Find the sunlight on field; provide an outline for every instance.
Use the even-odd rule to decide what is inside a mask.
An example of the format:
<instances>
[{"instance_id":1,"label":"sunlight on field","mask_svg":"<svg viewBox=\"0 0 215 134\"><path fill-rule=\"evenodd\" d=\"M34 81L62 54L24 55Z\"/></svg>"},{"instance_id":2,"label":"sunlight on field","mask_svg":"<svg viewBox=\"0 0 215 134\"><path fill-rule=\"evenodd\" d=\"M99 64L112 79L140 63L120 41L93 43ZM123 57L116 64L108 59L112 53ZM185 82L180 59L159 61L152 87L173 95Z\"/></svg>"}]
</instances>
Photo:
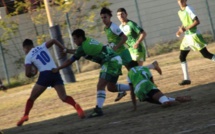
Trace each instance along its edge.
<instances>
[{"instance_id":1,"label":"sunlight on field","mask_svg":"<svg viewBox=\"0 0 215 134\"><path fill-rule=\"evenodd\" d=\"M171 133L169 132L185 133L190 127L191 132L198 133L197 131L205 133L209 133L213 130L210 125L211 124L215 123L215 120L209 117L214 117L215 108L214 89L214 73L215 63L203 58L198 52L191 52L188 57L188 65L192 84L188 86L179 86L177 83L183 79L180 63L178 58L179 52L174 52L166 54L147 58L146 65L156 60L158 61L163 71L163 75L160 76L156 71L152 70L152 74L154 75L155 82L162 91L173 97L183 95L191 95L195 99L191 102L167 109L163 109L157 105L145 103L138 103L138 108L136 112L131 112L132 105L130 101L130 96L129 94L119 102L113 102L117 94L108 92L104 106L105 116L100 118L87 120L80 120L78 117L74 108L60 101L54 89L47 89L39 98L36 102L31 112L29 121L25 123L23 127L16 127L16 124L23 114L26 101L30 94L33 83L15 88L11 88L6 92L0 92L0 100L1 104L0 109L0 129L6 132L5 134L25 133L26 134L51 133L57 134L62 132L62 134L77 133L98 133L101 131L105 134L117 132L120 129L119 133L140 132L144 130L146 132L150 132ZM98 79L99 70L100 69L76 75L77 82L64 85L66 86L67 94L73 96L76 101L81 104L81 105L88 115L96 103L96 86ZM126 83L126 76L127 70L123 69L123 74L119 79L119 83ZM215 54L215 44L211 44L207 49ZM208 125L209 130L203 128ZM172 126L167 129L164 128L170 125ZM158 122L162 122L164 124L159 124ZM125 128L125 126L130 126L129 128ZM154 123L154 126L150 125Z\"/></svg>"}]
</instances>

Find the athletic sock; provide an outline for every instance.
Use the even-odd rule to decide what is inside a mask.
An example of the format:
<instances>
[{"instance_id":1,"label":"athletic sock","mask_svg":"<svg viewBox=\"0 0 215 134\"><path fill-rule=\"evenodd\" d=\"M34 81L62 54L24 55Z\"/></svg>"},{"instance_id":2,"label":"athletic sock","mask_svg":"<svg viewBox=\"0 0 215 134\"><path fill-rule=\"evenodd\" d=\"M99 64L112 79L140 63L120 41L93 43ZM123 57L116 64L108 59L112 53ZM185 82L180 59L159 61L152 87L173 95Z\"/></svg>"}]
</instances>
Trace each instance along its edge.
<instances>
[{"instance_id":1,"label":"athletic sock","mask_svg":"<svg viewBox=\"0 0 215 134\"><path fill-rule=\"evenodd\" d=\"M169 101L175 101L177 99L170 97L168 97Z\"/></svg>"},{"instance_id":2,"label":"athletic sock","mask_svg":"<svg viewBox=\"0 0 215 134\"><path fill-rule=\"evenodd\" d=\"M76 102L74 100L71 96L67 96L64 102L65 102L75 107Z\"/></svg>"},{"instance_id":3,"label":"athletic sock","mask_svg":"<svg viewBox=\"0 0 215 134\"><path fill-rule=\"evenodd\" d=\"M103 105L106 97L106 93L105 90L98 90L97 93L97 106L100 108L102 108Z\"/></svg>"},{"instance_id":4,"label":"athletic sock","mask_svg":"<svg viewBox=\"0 0 215 134\"><path fill-rule=\"evenodd\" d=\"M159 98L159 102L162 104L166 102L169 102L169 100L164 94L163 96Z\"/></svg>"},{"instance_id":5,"label":"athletic sock","mask_svg":"<svg viewBox=\"0 0 215 134\"><path fill-rule=\"evenodd\" d=\"M214 61L215 61L215 56L214 54L211 60Z\"/></svg>"},{"instance_id":6,"label":"athletic sock","mask_svg":"<svg viewBox=\"0 0 215 134\"><path fill-rule=\"evenodd\" d=\"M30 99L28 99L26 103L25 111L24 116L29 115L29 113L33 106L34 103L35 102Z\"/></svg>"},{"instance_id":7,"label":"athletic sock","mask_svg":"<svg viewBox=\"0 0 215 134\"><path fill-rule=\"evenodd\" d=\"M148 64L150 65L145 66L150 69L154 69L155 68L153 64Z\"/></svg>"},{"instance_id":8,"label":"athletic sock","mask_svg":"<svg viewBox=\"0 0 215 134\"><path fill-rule=\"evenodd\" d=\"M128 90L130 90L130 86L126 84L116 84L118 92L130 91Z\"/></svg>"},{"instance_id":9,"label":"athletic sock","mask_svg":"<svg viewBox=\"0 0 215 134\"><path fill-rule=\"evenodd\" d=\"M184 80L190 80L188 72L188 69L187 62L181 62L182 71L184 76Z\"/></svg>"}]
</instances>

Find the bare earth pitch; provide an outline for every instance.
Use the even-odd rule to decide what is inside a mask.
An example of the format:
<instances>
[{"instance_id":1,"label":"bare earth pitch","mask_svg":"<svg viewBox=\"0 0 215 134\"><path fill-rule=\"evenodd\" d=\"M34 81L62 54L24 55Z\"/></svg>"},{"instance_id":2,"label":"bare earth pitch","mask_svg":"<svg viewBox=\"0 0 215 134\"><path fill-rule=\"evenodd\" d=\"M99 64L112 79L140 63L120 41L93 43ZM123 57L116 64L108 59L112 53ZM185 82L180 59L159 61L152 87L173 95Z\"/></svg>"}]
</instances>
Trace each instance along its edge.
<instances>
[{"instance_id":1,"label":"bare earth pitch","mask_svg":"<svg viewBox=\"0 0 215 134\"><path fill-rule=\"evenodd\" d=\"M33 85L31 84L11 89L6 92L0 92L0 130L3 130L5 134L111 134L123 134L127 133L134 134L144 133L149 134L196 134L215 133L215 84L215 63L203 58L198 52L191 52L188 58L188 65L192 84L188 86L179 86L178 83L182 78L181 69L177 51L159 56L148 58L146 64L151 62L155 59L158 61L163 71L163 75L160 76L157 72L152 71L157 85L163 92L170 96L191 95L193 99L192 101L168 108L162 108L161 106L144 102L137 104L137 111L133 112L131 111L132 107L129 94L119 102L115 103L114 100L117 94L113 93L107 92L107 97L104 108L104 116L91 119L79 119L75 110L63 103L58 99L54 90L49 89L36 101L31 113L30 112L29 120L21 127L16 127L16 123L23 114L23 107ZM67 93L73 96L81 105L88 115L96 103L96 86L99 70L95 70L87 73L77 74L76 77L78 82L69 84L66 85ZM127 72L124 68L123 71L124 75L120 77L119 82L126 83L126 76ZM210 52L215 52L214 42L207 47L212 51Z\"/></svg>"}]
</instances>

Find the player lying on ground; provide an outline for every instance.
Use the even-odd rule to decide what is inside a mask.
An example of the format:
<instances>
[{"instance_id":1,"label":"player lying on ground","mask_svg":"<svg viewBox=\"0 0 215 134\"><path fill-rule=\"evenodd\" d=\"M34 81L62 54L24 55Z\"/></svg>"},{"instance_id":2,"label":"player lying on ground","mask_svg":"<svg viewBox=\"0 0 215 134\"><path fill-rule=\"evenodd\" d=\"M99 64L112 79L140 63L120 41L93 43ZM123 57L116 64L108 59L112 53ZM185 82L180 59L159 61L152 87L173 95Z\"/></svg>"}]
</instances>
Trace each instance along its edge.
<instances>
[{"instance_id":1,"label":"player lying on ground","mask_svg":"<svg viewBox=\"0 0 215 134\"><path fill-rule=\"evenodd\" d=\"M154 83L152 74L148 68L143 66L138 66L138 63L134 61L130 63L129 64L128 80L131 90L131 96L134 107L134 110L136 110L136 95L140 102L141 101L147 101L153 103L160 104L163 106L171 106L175 104L177 103L175 102L186 102L191 100L191 97L189 96L184 96L173 98L165 96L156 86Z\"/></svg>"}]
</instances>

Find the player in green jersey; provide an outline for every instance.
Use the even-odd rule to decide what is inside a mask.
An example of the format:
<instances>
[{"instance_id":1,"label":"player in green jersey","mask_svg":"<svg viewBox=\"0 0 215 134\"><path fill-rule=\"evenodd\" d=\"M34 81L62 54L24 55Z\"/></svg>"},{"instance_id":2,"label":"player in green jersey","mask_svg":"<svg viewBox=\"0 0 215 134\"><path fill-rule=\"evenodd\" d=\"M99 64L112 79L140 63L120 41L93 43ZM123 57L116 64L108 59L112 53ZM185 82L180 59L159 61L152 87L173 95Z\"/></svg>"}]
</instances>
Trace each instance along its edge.
<instances>
[{"instance_id":1,"label":"player in green jersey","mask_svg":"<svg viewBox=\"0 0 215 134\"><path fill-rule=\"evenodd\" d=\"M78 60L82 57L89 60L97 63L101 65L101 69L99 79L97 86L97 103L96 107L92 113L89 117L93 117L102 116L103 114L102 107L104 103L106 97L105 86L110 92L114 92L130 90L129 88L127 89L122 88L124 87L117 86L116 82L117 82L119 75L121 75L122 60L120 56L113 51L110 47L105 46L94 39L85 36L85 32L81 29L77 29L73 31L72 35L74 42L78 47L77 50L68 50L65 52L74 54L71 59L69 59L63 63L59 68L53 69L53 72L57 72L61 69L66 67L70 65L77 60Z\"/></svg>"},{"instance_id":2,"label":"player in green jersey","mask_svg":"<svg viewBox=\"0 0 215 134\"><path fill-rule=\"evenodd\" d=\"M181 25L176 33L177 38L178 36L179 38L181 34L184 33L184 37L180 46L180 56L179 56L181 63L182 71L184 76L184 80L183 80L178 84L181 85L186 85L191 84L191 81L189 77L187 63L186 58L191 49L195 51L199 51L203 56L204 57L209 59L213 61L215 61L215 55L209 52L208 53L207 47L206 49L207 44L203 38L201 34L197 29L197 25L201 24L198 18L194 13L191 7L186 4L187 0L177 0L179 5L180 9L178 12L179 17L182 23L182 27Z\"/></svg>"},{"instance_id":3,"label":"player in green jersey","mask_svg":"<svg viewBox=\"0 0 215 134\"><path fill-rule=\"evenodd\" d=\"M100 16L102 20L105 25L105 26L104 30L107 37L108 43L108 44L116 53L120 55L122 59L123 65L127 68L128 63L132 61L132 59L129 51L125 46L124 44L126 43L127 37L121 30L118 25L117 25L111 21L112 13L113 12L109 9L105 7L103 7L100 12ZM161 74L161 70L156 60L151 64L147 66L150 68L152 68L156 70ZM120 99L126 95L126 92L121 92L120 91L115 101L119 101ZM129 88L129 85L121 84L117 86L120 86L125 88Z\"/></svg>"},{"instance_id":4,"label":"player in green jersey","mask_svg":"<svg viewBox=\"0 0 215 134\"><path fill-rule=\"evenodd\" d=\"M183 96L174 98L165 96L156 86L154 83L152 74L151 73L147 67L141 66L137 66L139 65L135 62L133 61L129 63L128 82L130 86L131 90L131 94L132 102L134 106L134 110L136 110L136 95L140 102L145 101L147 101L153 103L160 104L165 107L170 106L177 104L177 102L186 102L191 100L191 97L189 96Z\"/></svg>"},{"instance_id":5,"label":"player in green jersey","mask_svg":"<svg viewBox=\"0 0 215 134\"><path fill-rule=\"evenodd\" d=\"M143 41L146 36L146 32L134 22L131 20L127 19L127 13L125 9L123 8L119 8L117 11L117 16L119 20L121 23L120 28L128 38L126 42L129 47L129 50L131 54L132 58L132 60L137 61L140 66L142 66L144 61L145 61L146 57L146 50L144 46L142 41Z\"/></svg>"}]
</instances>

